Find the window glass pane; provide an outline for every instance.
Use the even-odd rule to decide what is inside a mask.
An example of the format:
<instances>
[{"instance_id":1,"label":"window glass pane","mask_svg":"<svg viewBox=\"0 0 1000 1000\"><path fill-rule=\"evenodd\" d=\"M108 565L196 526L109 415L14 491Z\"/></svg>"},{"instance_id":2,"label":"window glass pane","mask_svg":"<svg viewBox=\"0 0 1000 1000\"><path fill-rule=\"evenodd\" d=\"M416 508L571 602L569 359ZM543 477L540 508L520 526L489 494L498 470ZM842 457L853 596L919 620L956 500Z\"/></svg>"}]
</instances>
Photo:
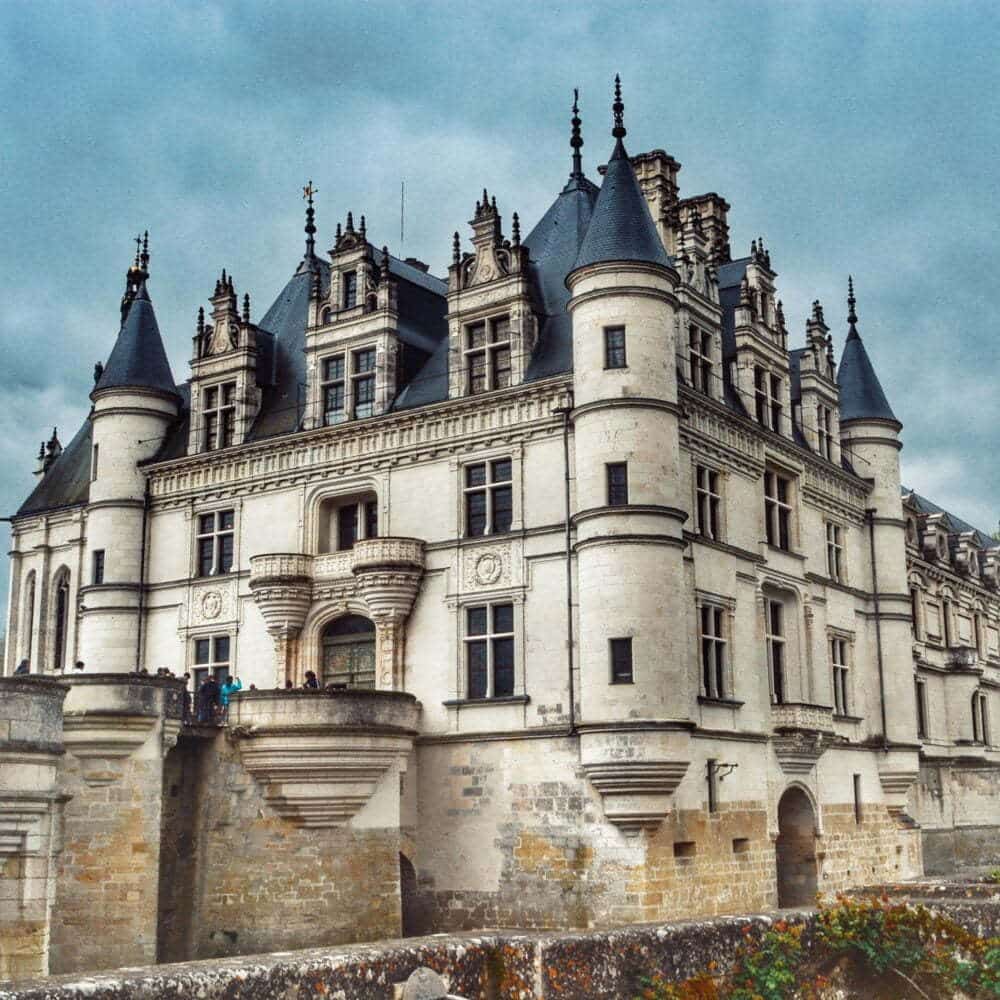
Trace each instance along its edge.
<instances>
[{"instance_id":1,"label":"window glass pane","mask_svg":"<svg viewBox=\"0 0 1000 1000\"><path fill-rule=\"evenodd\" d=\"M224 684L228 681L230 675L228 666L221 666L214 668L213 673L216 680L220 686Z\"/></svg>"},{"instance_id":2,"label":"window glass pane","mask_svg":"<svg viewBox=\"0 0 1000 1000\"><path fill-rule=\"evenodd\" d=\"M376 352L374 348L369 348L354 353L354 369L355 373L362 373L375 370L375 364Z\"/></svg>"},{"instance_id":3,"label":"window glass pane","mask_svg":"<svg viewBox=\"0 0 1000 1000\"><path fill-rule=\"evenodd\" d=\"M210 662L210 639L197 639L195 642L195 664L204 664Z\"/></svg>"},{"instance_id":4,"label":"window glass pane","mask_svg":"<svg viewBox=\"0 0 1000 1000\"><path fill-rule=\"evenodd\" d=\"M473 394L485 391L486 387L486 355L482 351L469 356L469 391Z\"/></svg>"},{"instance_id":5,"label":"window glass pane","mask_svg":"<svg viewBox=\"0 0 1000 1000\"><path fill-rule=\"evenodd\" d=\"M485 323L478 323L467 328L466 335L466 345L470 348L477 348L485 346L486 338L485 327Z\"/></svg>"},{"instance_id":6,"label":"window glass pane","mask_svg":"<svg viewBox=\"0 0 1000 1000\"><path fill-rule=\"evenodd\" d=\"M231 511L224 511L219 513L219 524L220 530L232 530L234 526L234 511L230 510Z\"/></svg>"},{"instance_id":7,"label":"window glass pane","mask_svg":"<svg viewBox=\"0 0 1000 1000\"><path fill-rule=\"evenodd\" d=\"M782 635L781 618L782 607L780 603L772 600L769 604L771 619L771 634L778 636Z\"/></svg>"},{"instance_id":8,"label":"window glass pane","mask_svg":"<svg viewBox=\"0 0 1000 1000\"><path fill-rule=\"evenodd\" d=\"M222 402L224 406L230 406L235 405L236 383L226 383L222 388L222 393L223 395Z\"/></svg>"},{"instance_id":9,"label":"window glass pane","mask_svg":"<svg viewBox=\"0 0 1000 1000\"><path fill-rule=\"evenodd\" d=\"M323 366L323 381L330 381L343 379L344 375L344 359L342 355L324 359Z\"/></svg>"},{"instance_id":10,"label":"window glass pane","mask_svg":"<svg viewBox=\"0 0 1000 1000\"><path fill-rule=\"evenodd\" d=\"M472 487L484 485L486 481L486 464L478 464L466 466L466 487Z\"/></svg>"},{"instance_id":11,"label":"window glass pane","mask_svg":"<svg viewBox=\"0 0 1000 1000\"><path fill-rule=\"evenodd\" d=\"M375 386L374 376L367 376L358 379L354 382L355 402L354 410L356 418L372 416L374 412Z\"/></svg>"},{"instance_id":12,"label":"window glass pane","mask_svg":"<svg viewBox=\"0 0 1000 1000\"><path fill-rule=\"evenodd\" d=\"M627 465L623 463L614 463L607 466L608 505L628 504L627 473Z\"/></svg>"},{"instance_id":13,"label":"window glass pane","mask_svg":"<svg viewBox=\"0 0 1000 1000\"><path fill-rule=\"evenodd\" d=\"M356 305L357 291L357 273L352 271L344 273L343 277L344 299L344 308L351 308Z\"/></svg>"},{"instance_id":14,"label":"window glass pane","mask_svg":"<svg viewBox=\"0 0 1000 1000\"><path fill-rule=\"evenodd\" d=\"M209 576L212 570L213 560L213 537L209 537L199 539L198 544L198 576Z\"/></svg>"},{"instance_id":15,"label":"window glass pane","mask_svg":"<svg viewBox=\"0 0 1000 1000\"><path fill-rule=\"evenodd\" d=\"M502 342L510 339L510 325L508 316L502 316L491 321L491 341L496 342Z\"/></svg>"},{"instance_id":16,"label":"window glass pane","mask_svg":"<svg viewBox=\"0 0 1000 1000\"><path fill-rule=\"evenodd\" d=\"M485 635L487 632L487 607L481 607L467 608L467 635Z\"/></svg>"},{"instance_id":17,"label":"window glass pane","mask_svg":"<svg viewBox=\"0 0 1000 1000\"><path fill-rule=\"evenodd\" d=\"M344 384L339 384L325 387L323 404L325 419L327 424L337 422L342 415L344 407L344 399L345 395Z\"/></svg>"},{"instance_id":18,"label":"window glass pane","mask_svg":"<svg viewBox=\"0 0 1000 1000\"><path fill-rule=\"evenodd\" d=\"M368 538L373 538L378 536L378 506L376 501L369 501L365 503L365 536Z\"/></svg>"},{"instance_id":19,"label":"window glass pane","mask_svg":"<svg viewBox=\"0 0 1000 1000\"><path fill-rule=\"evenodd\" d=\"M487 645L485 640L467 643L468 671L468 698L483 698L487 696Z\"/></svg>"},{"instance_id":20,"label":"window glass pane","mask_svg":"<svg viewBox=\"0 0 1000 1000\"><path fill-rule=\"evenodd\" d=\"M611 639L612 679L614 683L628 683L632 681L632 661L631 638Z\"/></svg>"},{"instance_id":21,"label":"window glass pane","mask_svg":"<svg viewBox=\"0 0 1000 1000\"><path fill-rule=\"evenodd\" d=\"M506 532L510 530L512 522L512 490L510 486L493 489L493 532Z\"/></svg>"},{"instance_id":22,"label":"window glass pane","mask_svg":"<svg viewBox=\"0 0 1000 1000\"><path fill-rule=\"evenodd\" d=\"M491 477L493 482L502 482L511 480L511 460L507 459L495 461L491 463Z\"/></svg>"},{"instance_id":23,"label":"window glass pane","mask_svg":"<svg viewBox=\"0 0 1000 1000\"><path fill-rule=\"evenodd\" d=\"M218 394L217 387L211 387L204 390L203 401L203 408L206 410L211 410L217 408L218 398Z\"/></svg>"},{"instance_id":24,"label":"window glass pane","mask_svg":"<svg viewBox=\"0 0 1000 1000\"><path fill-rule=\"evenodd\" d=\"M487 502L485 492L467 493L466 500L467 509L466 514L466 535L471 536L480 536L486 534L486 510Z\"/></svg>"},{"instance_id":25,"label":"window glass pane","mask_svg":"<svg viewBox=\"0 0 1000 1000\"><path fill-rule=\"evenodd\" d=\"M500 604L493 606L493 632L496 634L508 633L513 632L513 604Z\"/></svg>"},{"instance_id":26,"label":"window glass pane","mask_svg":"<svg viewBox=\"0 0 1000 1000\"><path fill-rule=\"evenodd\" d=\"M494 696L502 697L514 695L514 638L495 639L493 645L494 667Z\"/></svg>"},{"instance_id":27,"label":"window glass pane","mask_svg":"<svg viewBox=\"0 0 1000 1000\"><path fill-rule=\"evenodd\" d=\"M213 533L215 520L215 514L207 514L199 517L199 534L204 534Z\"/></svg>"},{"instance_id":28,"label":"window glass pane","mask_svg":"<svg viewBox=\"0 0 1000 1000\"><path fill-rule=\"evenodd\" d=\"M230 658L230 640L229 636L217 636L214 640L214 663L228 663Z\"/></svg>"},{"instance_id":29,"label":"window glass pane","mask_svg":"<svg viewBox=\"0 0 1000 1000\"><path fill-rule=\"evenodd\" d=\"M498 389L510 386L511 367L510 350L508 347L494 349L492 353L493 371L493 382L492 387Z\"/></svg>"},{"instance_id":30,"label":"window glass pane","mask_svg":"<svg viewBox=\"0 0 1000 1000\"><path fill-rule=\"evenodd\" d=\"M351 505L339 508L337 516L338 520L338 550L352 549L357 539L357 505Z\"/></svg>"},{"instance_id":31,"label":"window glass pane","mask_svg":"<svg viewBox=\"0 0 1000 1000\"><path fill-rule=\"evenodd\" d=\"M230 572L232 568L233 558L233 536L230 534L219 537L219 557L218 561L217 572L221 574Z\"/></svg>"}]
</instances>

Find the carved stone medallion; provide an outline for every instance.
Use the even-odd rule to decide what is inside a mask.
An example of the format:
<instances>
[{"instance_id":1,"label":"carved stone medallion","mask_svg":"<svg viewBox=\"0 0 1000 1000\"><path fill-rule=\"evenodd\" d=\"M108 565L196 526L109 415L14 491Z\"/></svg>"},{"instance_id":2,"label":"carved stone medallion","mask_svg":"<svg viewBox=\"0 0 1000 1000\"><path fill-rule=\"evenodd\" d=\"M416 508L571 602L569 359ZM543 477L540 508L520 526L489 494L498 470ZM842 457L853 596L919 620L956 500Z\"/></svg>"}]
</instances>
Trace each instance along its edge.
<instances>
[{"instance_id":1,"label":"carved stone medallion","mask_svg":"<svg viewBox=\"0 0 1000 1000\"><path fill-rule=\"evenodd\" d=\"M217 590L209 590L204 593L201 599L201 607L202 617L207 620L213 620L219 617L222 607L222 596Z\"/></svg>"},{"instance_id":2,"label":"carved stone medallion","mask_svg":"<svg viewBox=\"0 0 1000 1000\"><path fill-rule=\"evenodd\" d=\"M480 555L476 561L474 571L476 581L481 585L486 586L496 583L499 579L503 571L503 561L499 554L492 552L487 552Z\"/></svg>"}]
</instances>

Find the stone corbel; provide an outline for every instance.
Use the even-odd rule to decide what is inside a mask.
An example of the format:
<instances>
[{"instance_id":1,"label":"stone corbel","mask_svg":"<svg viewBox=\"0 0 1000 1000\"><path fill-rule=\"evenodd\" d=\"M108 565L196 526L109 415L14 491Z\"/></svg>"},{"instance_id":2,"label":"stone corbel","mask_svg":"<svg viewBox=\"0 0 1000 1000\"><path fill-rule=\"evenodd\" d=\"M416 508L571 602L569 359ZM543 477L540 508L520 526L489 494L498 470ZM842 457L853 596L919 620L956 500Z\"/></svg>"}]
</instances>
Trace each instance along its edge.
<instances>
[{"instance_id":1,"label":"stone corbel","mask_svg":"<svg viewBox=\"0 0 1000 1000\"><path fill-rule=\"evenodd\" d=\"M110 784L119 779L123 772L124 761L144 744L158 721L156 716L129 716L95 713L94 714L68 715L64 718L64 743L67 751L81 761L81 774L87 785L98 786Z\"/></svg>"}]
</instances>

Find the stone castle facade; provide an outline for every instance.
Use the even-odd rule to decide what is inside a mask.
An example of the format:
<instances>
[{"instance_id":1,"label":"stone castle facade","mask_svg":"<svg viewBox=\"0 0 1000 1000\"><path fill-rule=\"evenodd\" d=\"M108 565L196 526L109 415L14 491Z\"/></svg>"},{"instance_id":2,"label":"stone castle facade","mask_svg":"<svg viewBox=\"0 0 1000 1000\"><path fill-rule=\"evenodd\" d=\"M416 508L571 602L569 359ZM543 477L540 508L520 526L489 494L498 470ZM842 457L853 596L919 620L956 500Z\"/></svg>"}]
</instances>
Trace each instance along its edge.
<instances>
[{"instance_id":1,"label":"stone castle facade","mask_svg":"<svg viewBox=\"0 0 1000 1000\"><path fill-rule=\"evenodd\" d=\"M1000 708L1000 547L899 483L900 427L861 339L852 288L841 360L818 302L800 335L789 335L769 251L756 240L745 257L731 254L726 200L715 193L680 197L677 161L661 150L628 156L621 100L616 94L612 152L598 184L584 176L575 104L570 179L526 238L484 190L471 218L471 244L457 233L447 280L369 243L364 217L347 216L326 256L316 253L312 188L307 189L306 253L278 298L259 320L224 271L196 325L189 379L180 385L170 370L151 300L146 246L128 271L117 340L95 377L90 414L65 449L54 435L39 457L39 484L13 519L6 675L27 659L31 674L0 680L0 978L493 926L584 928L798 904L824 892L996 855L1000 816L1000 745L989 720ZM182 681L154 676L157 669L242 678L223 727L185 722ZM301 688L311 670L324 690Z\"/></svg>"}]
</instances>

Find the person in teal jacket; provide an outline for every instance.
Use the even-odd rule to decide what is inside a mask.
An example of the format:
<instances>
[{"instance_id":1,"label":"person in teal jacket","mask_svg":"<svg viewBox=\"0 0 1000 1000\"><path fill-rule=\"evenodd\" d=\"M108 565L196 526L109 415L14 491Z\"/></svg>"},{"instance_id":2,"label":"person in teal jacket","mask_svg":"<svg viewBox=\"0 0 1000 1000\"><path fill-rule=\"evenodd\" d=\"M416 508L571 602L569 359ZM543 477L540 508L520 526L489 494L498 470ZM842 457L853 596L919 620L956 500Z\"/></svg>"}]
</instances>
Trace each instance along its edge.
<instances>
[{"instance_id":1,"label":"person in teal jacket","mask_svg":"<svg viewBox=\"0 0 1000 1000\"><path fill-rule=\"evenodd\" d=\"M239 677L234 678L230 677L226 681L220 688L220 693L219 697L221 709L221 713L222 721L225 721L228 715L228 710L230 698L234 693L242 689L242 683Z\"/></svg>"}]
</instances>

